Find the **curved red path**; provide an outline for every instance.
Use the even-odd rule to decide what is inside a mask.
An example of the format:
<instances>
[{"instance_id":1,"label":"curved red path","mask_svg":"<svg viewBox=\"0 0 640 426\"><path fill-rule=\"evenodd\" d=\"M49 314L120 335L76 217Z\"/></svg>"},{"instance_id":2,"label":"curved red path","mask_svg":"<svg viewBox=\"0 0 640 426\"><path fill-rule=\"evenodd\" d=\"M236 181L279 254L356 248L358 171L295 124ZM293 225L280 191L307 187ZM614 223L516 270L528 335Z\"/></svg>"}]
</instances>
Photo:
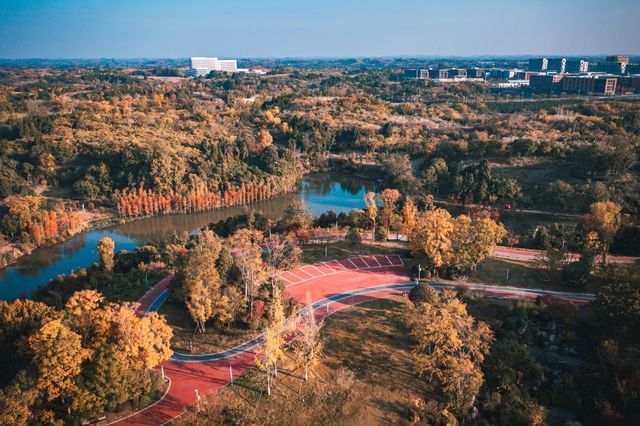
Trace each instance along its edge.
<instances>
[{"instance_id":1,"label":"curved red path","mask_svg":"<svg viewBox=\"0 0 640 426\"><path fill-rule=\"evenodd\" d=\"M281 279L285 282L286 293L304 303L308 293L313 303L335 295L379 285L411 282L399 256L377 256L364 256L303 266L294 270L281 274ZM254 367L255 349L251 349L223 360L203 362L185 362L169 360L162 363L165 374L172 382L165 397L153 405L117 422L118 425L161 425L185 412L188 408L196 403L196 388L201 398L229 384L229 365L233 367L234 376L240 375L248 369ZM316 310L316 316L320 317L352 305L375 298L399 293L403 290L384 289L363 295L355 295L329 304L329 310L323 307ZM172 277L167 277L143 296L138 313L144 314L170 283Z\"/></svg>"}]
</instances>

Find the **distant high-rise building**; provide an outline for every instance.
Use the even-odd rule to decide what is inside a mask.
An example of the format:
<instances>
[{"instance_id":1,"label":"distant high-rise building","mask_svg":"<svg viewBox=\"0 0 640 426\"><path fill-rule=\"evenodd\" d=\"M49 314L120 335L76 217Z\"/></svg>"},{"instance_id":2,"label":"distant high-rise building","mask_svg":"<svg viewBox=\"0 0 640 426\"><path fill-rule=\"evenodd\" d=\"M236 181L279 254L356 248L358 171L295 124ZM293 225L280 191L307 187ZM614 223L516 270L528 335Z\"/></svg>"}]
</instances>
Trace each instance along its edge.
<instances>
[{"instance_id":1,"label":"distant high-rise building","mask_svg":"<svg viewBox=\"0 0 640 426\"><path fill-rule=\"evenodd\" d=\"M619 75L624 75L626 72L627 63L623 62L600 62L591 67L590 65L590 70L598 72L603 72L603 73Z\"/></svg>"},{"instance_id":2,"label":"distant high-rise building","mask_svg":"<svg viewBox=\"0 0 640 426\"><path fill-rule=\"evenodd\" d=\"M427 69L405 69L403 74L403 78L406 79L428 79L429 77L429 70Z\"/></svg>"},{"instance_id":3,"label":"distant high-rise building","mask_svg":"<svg viewBox=\"0 0 640 426\"><path fill-rule=\"evenodd\" d=\"M237 60L218 60L218 70L221 71L230 72L234 72L238 70L237 65Z\"/></svg>"},{"instance_id":4,"label":"distant high-rise building","mask_svg":"<svg viewBox=\"0 0 640 426\"><path fill-rule=\"evenodd\" d=\"M236 72L238 70L237 65L237 60L220 60L214 57L190 57L190 63L191 73L195 76L206 76L212 71Z\"/></svg>"},{"instance_id":5,"label":"distant high-rise building","mask_svg":"<svg viewBox=\"0 0 640 426\"><path fill-rule=\"evenodd\" d=\"M529 70L532 71L546 71L548 68L548 59L546 58L533 58L529 59Z\"/></svg>"},{"instance_id":6,"label":"distant high-rise building","mask_svg":"<svg viewBox=\"0 0 640 426\"><path fill-rule=\"evenodd\" d=\"M466 73L468 78L479 79L484 78L484 69L475 67L476 68L468 68L466 69Z\"/></svg>"},{"instance_id":7,"label":"distant high-rise building","mask_svg":"<svg viewBox=\"0 0 640 426\"><path fill-rule=\"evenodd\" d=\"M447 78L451 79L458 78L466 78L467 76L466 69L453 68L448 70L447 71Z\"/></svg>"},{"instance_id":8,"label":"distant high-rise building","mask_svg":"<svg viewBox=\"0 0 640 426\"><path fill-rule=\"evenodd\" d=\"M605 61L609 63L621 63L625 64L629 63L629 56L623 55L614 55L606 57Z\"/></svg>"},{"instance_id":9,"label":"distant high-rise building","mask_svg":"<svg viewBox=\"0 0 640 426\"><path fill-rule=\"evenodd\" d=\"M616 92L622 94L633 93L640 94L640 76L629 76L625 77L621 77L617 78Z\"/></svg>"},{"instance_id":10,"label":"distant high-rise building","mask_svg":"<svg viewBox=\"0 0 640 426\"><path fill-rule=\"evenodd\" d=\"M583 76L565 76L561 82L561 90L564 92L569 92L587 94L612 95L615 94L618 79L614 77L581 75Z\"/></svg>"},{"instance_id":11,"label":"distant high-rise building","mask_svg":"<svg viewBox=\"0 0 640 426\"><path fill-rule=\"evenodd\" d=\"M529 79L531 88L538 92L548 93L557 92L559 85L563 78L563 75L557 74L532 74Z\"/></svg>"},{"instance_id":12,"label":"distant high-rise building","mask_svg":"<svg viewBox=\"0 0 640 426\"><path fill-rule=\"evenodd\" d=\"M565 72L570 73L585 73L589 71L589 62L585 60L575 60L569 59L566 61Z\"/></svg>"},{"instance_id":13,"label":"distant high-rise building","mask_svg":"<svg viewBox=\"0 0 640 426\"><path fill-rule=\"evenodd\" d=\"M511 79L516 76L518 72L517 70L509 69L492 69L488 71L489 78L497 80L507 80Z\"/></svg>"},{"instance_id":14,"label":"distant high-rise building","mask_svg":"<svg viewBox=\"0 0 640 426\"><path fill-rule=\"evenodd\" d=\"M567 62L566 58L549 58L547 61L547 66L546 70L549 71L553 71L558 73L561 74L565 73L566 66L566 62Z\"/></svg>"},{"instance_id":15,"label":"distant high-rise building","mask_svg":"<svg viewBox=\"0 0 640 426\"><path fill-rule=\"evenodd\" d=\"M640 64L638 63L628 63L625 70L627 74L633 75L636 74L640 74Z\"/></svg>"},{"instance_id":16,"label":"distant high-rise building","mask_svg":"<svg viewBox=\"0 0 640 426\"><path fill-rule=\"evenodd\" d=\"M429 77L433 79L448 79L449 77L449 73L450 69L448 68L435 68L433 69L429 69Z\"/></svg>"}]
</instances>

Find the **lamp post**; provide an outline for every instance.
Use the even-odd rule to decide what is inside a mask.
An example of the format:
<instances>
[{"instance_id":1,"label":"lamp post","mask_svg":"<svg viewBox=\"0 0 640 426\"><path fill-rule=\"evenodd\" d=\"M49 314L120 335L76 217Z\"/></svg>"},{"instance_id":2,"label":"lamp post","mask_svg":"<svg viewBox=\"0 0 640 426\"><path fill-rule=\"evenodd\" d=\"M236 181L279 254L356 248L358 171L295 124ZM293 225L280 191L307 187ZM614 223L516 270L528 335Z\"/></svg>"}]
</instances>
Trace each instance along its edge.
<instances>
[{"instance_id":1,"label":"lamp post","mask_svg":"<svg viewBox=\"0 0 640 426\"><path fill-rule=\"evenodd\" d=\"M418 275L416 284L420 281L421 275L421 264L419 264L418 267Z\"/></svg>"}]
</instances>

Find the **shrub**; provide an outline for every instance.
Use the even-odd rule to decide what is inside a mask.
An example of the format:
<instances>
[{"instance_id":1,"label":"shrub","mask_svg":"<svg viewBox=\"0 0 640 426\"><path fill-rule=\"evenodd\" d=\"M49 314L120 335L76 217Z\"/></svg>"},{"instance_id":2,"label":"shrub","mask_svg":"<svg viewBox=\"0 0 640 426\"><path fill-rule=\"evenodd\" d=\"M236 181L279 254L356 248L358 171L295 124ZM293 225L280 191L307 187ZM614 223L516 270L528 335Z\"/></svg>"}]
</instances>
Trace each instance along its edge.
<instances>
[{"instance_id":1,"label":"shrub","mask_svg":"<svg viewBox=\"0 0 640 426\"><path fill-rule=\"evenodd\" d=\"M419 283L414 287L412 288L409 294L409 298L414 305L418 305L420 303L426 303L433 304L438 300L439 296L436 290L428 284Z\"/></svg>"},{"instance_id":2,"label":"shrub","mask_svg":"<svg viewBox=\"0 0 640 426\"><path fill-rule=\"evenodd\" d=\"M348 231L345 237L345 241L350 245L348 246L354 247L358 245L362 242L362 238L360 234L357 230L356 228L351 227Z\"/></svg>"},{"instance_id":3,"label":"shrub","mask_svg":"<svg viewBox=\"0 0 640 426\"><path fill-rule=\"evenodd\" d=\"M388 236L388 232L386 228L381 226L376 228L375 236L375 241L387 241Z\"/></svg>"}]
</instances>

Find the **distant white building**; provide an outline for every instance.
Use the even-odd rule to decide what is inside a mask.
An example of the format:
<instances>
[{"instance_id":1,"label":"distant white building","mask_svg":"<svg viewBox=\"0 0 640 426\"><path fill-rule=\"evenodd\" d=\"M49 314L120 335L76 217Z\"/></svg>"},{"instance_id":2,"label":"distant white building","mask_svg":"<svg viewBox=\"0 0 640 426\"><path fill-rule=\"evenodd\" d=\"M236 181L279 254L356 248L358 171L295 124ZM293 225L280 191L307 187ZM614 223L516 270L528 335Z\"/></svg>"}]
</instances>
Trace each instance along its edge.
<instances>
[{"instance_id":1,"label":"distant white building","mask_svg":"<svg viewBox=\"0 0 640 426\"><path fill-rule=\"evenodd\" d=\"M237 60L220 60L214 57L191 57L190 62L191 74L195 76L207 76L211 71L238 72L237 64Z\"/></svg>"}]
</instances>

